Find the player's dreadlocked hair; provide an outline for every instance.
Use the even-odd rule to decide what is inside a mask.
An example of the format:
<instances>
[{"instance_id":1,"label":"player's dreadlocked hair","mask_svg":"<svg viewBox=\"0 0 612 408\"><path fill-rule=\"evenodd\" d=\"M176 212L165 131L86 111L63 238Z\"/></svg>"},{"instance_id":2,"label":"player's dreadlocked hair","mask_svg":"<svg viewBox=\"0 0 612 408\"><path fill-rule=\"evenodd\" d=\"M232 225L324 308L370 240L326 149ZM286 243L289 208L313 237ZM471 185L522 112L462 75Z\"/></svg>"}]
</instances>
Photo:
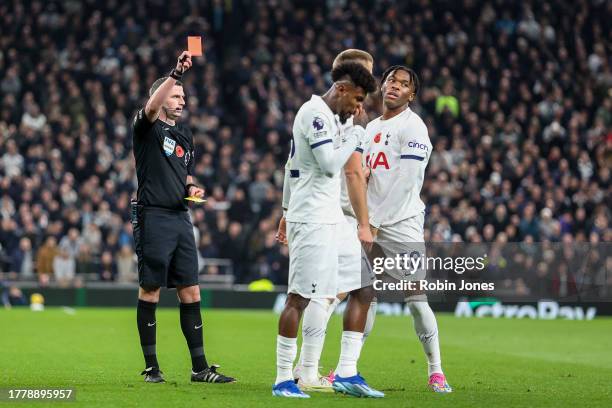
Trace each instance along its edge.
<instances>
[{"instance_id":1,"label":"player's dreadlocked hair","mask_svg":"<svg viewBox=\"0 0 612 408\"><path fill-rule=\"evenodd\" d=\"M355 85L362 88L367 93L371 93L376 91L376 83L375 79L369 71L361 64L353 62L347 62L337 65L332 71L332 80L336 82L347 78Z\"/></svg>"},{"instance_id":2,"label":"player's dreadlocked hair","mask_svg":"<svg viewBox=\"0 0 612 408\"><path fill-rule=\"evenodd\" d=\"M410 76L410 80L414 88L415 95L417 95L420 87L420 82L418 77L416 73L412 69L407 67L403 65L394 65L385 70L382 76L380 84L383 85L386 80L388 76L395 72L395 71L400 70L407 72Z\"/></svg>"}]
</instances>

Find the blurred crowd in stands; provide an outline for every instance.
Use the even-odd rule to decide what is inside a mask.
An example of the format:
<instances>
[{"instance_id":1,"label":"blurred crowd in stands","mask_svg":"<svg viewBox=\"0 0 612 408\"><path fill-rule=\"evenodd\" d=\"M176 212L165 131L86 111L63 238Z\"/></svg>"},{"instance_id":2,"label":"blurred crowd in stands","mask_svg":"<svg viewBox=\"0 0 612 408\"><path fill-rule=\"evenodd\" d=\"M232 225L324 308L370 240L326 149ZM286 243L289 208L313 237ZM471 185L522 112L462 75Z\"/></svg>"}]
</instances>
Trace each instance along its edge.
<instances>
[{"instance_id":1,"label":"blurred crowd in stands","mask_svg":"<svg viewBox=\"0 0 612 408\"><path fill-rule=\"evenodd\" d=\"M88 280L135 282L136 268L128 206L136 186L130 124L136 110L144 105L150 85L173 67L188 34L203 35L206 56L194 59L194 69L185 76L187 104L184 120L192 127L196 148L196 178L207 189L208 203L191 209L204 274L224 273L223 269L205 264L208 258L230 258L237 283L265 278L282 285L287 280L288 250L273 239L279 219L283 173L295 111L313 94L322 94L330 85L330 67L335 54L347 48L365 49L374 55L376 76L391 64L408 64L420 75L422 89L412 108L425 120L434 147L421 196L427 205L426 240L438 242L550 241L611 242L612 88L610 15L612 3L604 0L480 1L476 0L440 1L339 0L315 1L262 0L30 1L7 0L0 4L0 258L4 279L36 279L42 284L81 285ZM380 97L369 97L367 107L372 119L380 113Z\"/></svg>"}]
</instances>

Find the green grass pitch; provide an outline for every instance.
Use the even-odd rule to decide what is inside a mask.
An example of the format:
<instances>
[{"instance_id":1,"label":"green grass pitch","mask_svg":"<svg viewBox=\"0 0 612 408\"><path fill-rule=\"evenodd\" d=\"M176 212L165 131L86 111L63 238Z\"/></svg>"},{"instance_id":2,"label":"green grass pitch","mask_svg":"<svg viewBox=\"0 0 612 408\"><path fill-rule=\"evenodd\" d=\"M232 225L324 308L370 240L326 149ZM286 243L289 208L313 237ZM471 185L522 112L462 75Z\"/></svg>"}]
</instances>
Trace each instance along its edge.
<instances>
[{"instance_id":1,"label":"green grass pitch","mask_svg":"<svg viewBox=\"0 0 612 408\"><path fill-rule=\"evenodd\" d=\"M426 363L420 344L413 333L411 318L378 316L375 327L362 352L359 368L370 384L386 393L384 400L368 400L327 393L313 393L310 400L290 400L271 397L271 386L275 376L275 345L277 318L272 312L250 311L203 310L205 345L209 361L221 363L223 372L238 377L237 384L193 384L189 382L190 362L184 339L181 335L177 309L158 309L158 359L168 382L164 384L145 384L139 374L143 365L135 323L135 309L78 309L73 314L59 308L50 308L43 312L32 312L26 309L0 310L0 387L75 387L77 401L65 406L84 407L296 407L471 407L612 407L612 318L598 318L592 321L551 321L486 319L461 319L442 314L438 316L444 369L455 392L448 395L433 394L426 387ZM331 322L321 364L327 370L335 366L338 359L341 318L335 315ZM0 402L0 406L57 406L58 402L29 404Z\"/></svg>"}]
</instances>

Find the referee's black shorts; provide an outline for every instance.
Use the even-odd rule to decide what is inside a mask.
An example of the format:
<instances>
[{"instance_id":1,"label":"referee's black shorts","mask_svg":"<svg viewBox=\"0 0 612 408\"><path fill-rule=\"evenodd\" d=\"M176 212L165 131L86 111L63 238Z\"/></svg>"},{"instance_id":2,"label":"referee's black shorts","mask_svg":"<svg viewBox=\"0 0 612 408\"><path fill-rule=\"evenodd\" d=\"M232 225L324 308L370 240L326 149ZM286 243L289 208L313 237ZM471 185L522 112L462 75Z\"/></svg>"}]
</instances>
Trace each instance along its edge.
<instances>
[{"instance_id":1,"label":"referee's black shorts","mask_svg":"<svg viewBox=\"0 0 612 408\"><path fill-rule=\"evenodd\" d=\"M164 287L173 288L177 286L190 286L198 284L198 267L196 247L193 228L189 215L187 211L176 211L153 207L145 207L133 204L132 213L132 221L136 252L138 260L138 267L139 283L141 287Z\"/></svg>"}]
</instances>

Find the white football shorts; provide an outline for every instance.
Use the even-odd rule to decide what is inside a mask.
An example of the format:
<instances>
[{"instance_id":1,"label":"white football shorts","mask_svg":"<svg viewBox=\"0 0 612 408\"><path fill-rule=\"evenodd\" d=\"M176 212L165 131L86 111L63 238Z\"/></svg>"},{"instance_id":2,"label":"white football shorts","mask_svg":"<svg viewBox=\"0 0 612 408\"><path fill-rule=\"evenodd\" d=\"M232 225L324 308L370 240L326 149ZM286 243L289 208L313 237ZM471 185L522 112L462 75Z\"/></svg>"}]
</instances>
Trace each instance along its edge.
<instances>
[{"instance_id":1,"label":"white football shorts","mask_svg":"<svg viewBox=\"0 0 612 408\"><path fill-rule=\"evenodd\" d=\"M372 285L375 277L366 255L358 238L358 226L356 218L346 215L345 216L347 223L338 224L338 261L339 265L338 276L338 293L347 293L351 291Z\"/></svg>"},{"instance_id":2,"label":"white football shorts","mask_svg":"<svg viewBox=\"0 0 612 408\"><path fill-rule=\"evenodd\" d=\"M289 251L289 270L288 293L294 293L306 298L333 298L337 295L338 279L338 232L339 224L323 224L287 222L287 231Z\"/></svg>"}]
</instances>

